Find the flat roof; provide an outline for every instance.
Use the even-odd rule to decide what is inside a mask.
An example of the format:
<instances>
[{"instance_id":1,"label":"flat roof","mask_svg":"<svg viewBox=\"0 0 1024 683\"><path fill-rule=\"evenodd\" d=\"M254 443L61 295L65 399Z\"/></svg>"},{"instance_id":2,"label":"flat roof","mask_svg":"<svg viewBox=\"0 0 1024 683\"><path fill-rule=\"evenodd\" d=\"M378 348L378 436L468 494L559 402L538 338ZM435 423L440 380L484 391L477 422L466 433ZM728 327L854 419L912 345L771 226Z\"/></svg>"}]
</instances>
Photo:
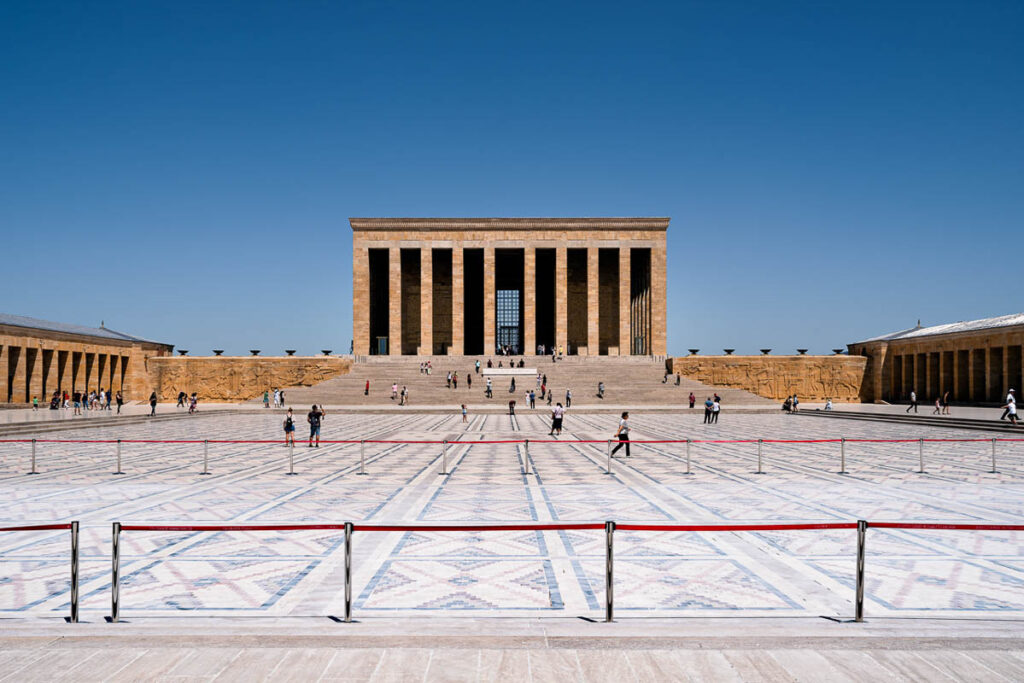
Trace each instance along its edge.
<instances>
[{"instance_id":1,"label":"flat roof","mask_svg":"<svg viewBox=\"0 0 1024 683\"><path fill-rule=\"evenodd\" d=\"M392 231L475 230L535 230L539 229L560 230L647 230L666 231L670 221L670 217L566 217L562 218L542 217L504 217L460 218L426 217L353 217L348 219L352 230Z\"/></svg>"},{"instance_id":2,"label":"flat roof","mask_svg":"<svg viewBox=\"0 0 1024 683\"><path fill-rule=\"evenodd\" d=\"M91 327L74 324L57 322L30 317L11 314L0 313L0 325L10 326L76 335L124 341L144 342L172 347L173 345L138 337L106 328L105 326Z\"/></svg>"},{"instance_id":3,"label":"flat roof","mask_svg":"<svg viewBox=\"0 0 1024 683\"><path fill-rule=\"evenodd\" d=\"M929 336L995 329L1020 325L1024 325L1024 313L1019 313L968 321L962 321L925 327L918 325L912 328L875 337L854 343L861 343L881 341L891 341Z\"/></svg>"}]
</instances>

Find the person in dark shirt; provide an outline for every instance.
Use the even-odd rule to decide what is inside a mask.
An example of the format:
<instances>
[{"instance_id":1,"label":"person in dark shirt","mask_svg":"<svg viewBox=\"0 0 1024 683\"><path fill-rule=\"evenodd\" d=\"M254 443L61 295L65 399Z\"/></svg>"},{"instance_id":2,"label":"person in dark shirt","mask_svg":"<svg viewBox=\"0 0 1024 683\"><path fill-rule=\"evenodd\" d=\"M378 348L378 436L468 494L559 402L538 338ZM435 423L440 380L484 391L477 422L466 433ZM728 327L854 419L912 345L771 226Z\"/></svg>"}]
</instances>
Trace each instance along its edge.
<instances>
[{"instance_id":1,"label":"person in dark shirt","mask_svg":"<svg viewBox=\"0 0 1024 683\"><path fill-rule=\"evenodd\" d=\"M308 413L307 420L310 426L309 448L314 446L314 436L317 449L320 444L320 439L321 423L325 413L322 408L314 404L310 412Z\"/></svg>"}]
</instances>

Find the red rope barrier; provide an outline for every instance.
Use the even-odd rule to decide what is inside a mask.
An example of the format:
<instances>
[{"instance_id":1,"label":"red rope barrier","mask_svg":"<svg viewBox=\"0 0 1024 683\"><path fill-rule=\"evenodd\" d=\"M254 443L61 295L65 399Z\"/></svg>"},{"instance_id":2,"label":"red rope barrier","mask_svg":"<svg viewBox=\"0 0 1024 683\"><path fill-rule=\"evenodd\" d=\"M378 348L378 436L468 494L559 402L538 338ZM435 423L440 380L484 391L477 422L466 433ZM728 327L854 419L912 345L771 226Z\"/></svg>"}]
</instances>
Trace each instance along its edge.
<instances>
[{"instance_id":1,"label":"red rope barrier","mask_svg":"<svg viewBox=\"0 0 1024 683\"><path fill-rule=\"evenodd\" d=\"M262 524L222 525L205 524L199 525L156 525L122 524L120 530L125 531L219 531L280 531L303 530L344 530L345 524L314 524L284 524L280 525Z\"/></svg>"},{"instance_id":2,"label":"red rope barrier","mask_svg":"<svg viewBox=\"0 0 1024 683\"><path fill-rule=\"evenodd\" d=\"M547 530L603 530L606 526L602 523L570 523L566 524L552 523L550 524L493 525L389 525L355 524L352 529L360 531L384 532L427 531L437 532L460 531L524 531Z\"/></svg>"},{"instance_id":3,"label":"red rope barrier","mask_svg":"<svg viewBox=\"0 0 1024 683\"><path fill-rule=\"evenodd\" d=\"M71 529L71 523L58 523L56 524L42 524L28 525L4 527L0 527L0 532L17 531L36 531L59 530L66 530Z\"/></svg>"},{"instance_id":4,"label":"red rope barrier","mask_svg":"<svg viewBox=\"0 0 1024 683\"><path fill-rule=\"evenodd\" d=\"M880 522L868 522L869 528L914 529L964 530L991 530L1014 531L1024 531L1024 525L996 524L974 524L944 523Z\"/></svg>"},{"instance_id":5,"label":"red rope barrier","mask_svg":"<svg viewBox=\"0 0 1024 683\"><path fill-rule=\"evenodd\" d=\"M150 439L0 439L0 443L55 443L140 444L265 444L281 445L284 439L243 440L219 439L158 440ZM776 443L795 444L838 443L844 440L840 438L822 439L690 439L691 444L755 444L759 442L766 444ZM324 440L320 444L429 444L442 445L443 440ZM568 444L619 442L615 439L529 439L529 443ZM924 438L924 443L990 443L994 438ZM885 439L845 438L846 443L917 443L923 439ZM447 441L451 444L524 444L528 439L504 440ZM671 440L630 440L631 444L686 444L686 439ZM1024 438L996 438L996 442L1023 442Z\"/></svg>"},{"instance_id":6,"label":"red rope barrier","mask_svg":"<svg viewBox=\"0 0 1024 683\"><path fill-rule=\"evenodd\" d=\"M625 523L616 525L616 530L633 531L772 531L795 530L832 529L857 529L857 522L844 522L840 523L805 523L783 524L750 524L728 525L669 525L637 524Z\"/></svg>"}]
</instances>

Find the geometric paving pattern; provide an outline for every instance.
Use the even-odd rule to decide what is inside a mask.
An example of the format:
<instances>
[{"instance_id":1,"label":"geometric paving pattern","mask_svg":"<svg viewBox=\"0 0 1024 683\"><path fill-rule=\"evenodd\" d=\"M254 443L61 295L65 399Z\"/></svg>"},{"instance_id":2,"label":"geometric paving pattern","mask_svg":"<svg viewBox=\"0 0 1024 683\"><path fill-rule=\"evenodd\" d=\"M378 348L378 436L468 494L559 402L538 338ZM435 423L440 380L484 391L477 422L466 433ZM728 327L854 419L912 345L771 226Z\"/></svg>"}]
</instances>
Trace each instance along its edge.
<instances>
[{"instance_id":1,"label":"geometric paving pattern","mask_svg":"<svg viewBox=\"0 0 1024 683\"><path fill-rule=\"evenodd\" d=\"M0 523L80 521L82 619L97 620L109 613L110 522L182 522L261 523L301 522L434 523L590 522L713 523L884 520L1018 523L1024 513L1024 443L999 443L999 473L991 474L989 443L926 443L925 474L918 474L918 444L847 443L846 474L839 474L839 444L764 444L763 475L757 475L757 444L692 444L692 474L686 474L684 444L633 444L633 458L617 458L607 476L604 444L548 443L546 411L516 415L476 415L465 426L457 414L364 415L332 412L324 426L324 439L449 440L446 475L442 475L440 447L429 444L366 444L366 476L360 476L357 443L294 449L296 476L286 476L288 449L276 444L210 444L208 476L201 476L202 444L122 444L122 475L116 475L113 444L38 444L36 476L27 476L29 445L0 443ZM604 591L604 531L565 531L355 533L353 605L357 618L421 614L601 617ZM616 612L621 615L850 616L853 602L855 534L853 530L782 532L615 532ZM321 615L342 613L343 543L337 531L122 533L121 608L124 617L194 612L210 615ZM872 529L867 533L867 615L1023 616L1024 612L1024 533ZM634 439L984 438L987 434L879 423L821 420L780 415L729 415L716 425L702 425L702 413L633 415ZM0 533L0 617L64 615L69 600L67 532ZM268 412L62 432L65 439L277 439L281 414ZM568 413L563 438L606 439L617 425L616 416ZM521 444L487 444L481 440L531 438L529 456Z\"/></svg>"}]
</instances>

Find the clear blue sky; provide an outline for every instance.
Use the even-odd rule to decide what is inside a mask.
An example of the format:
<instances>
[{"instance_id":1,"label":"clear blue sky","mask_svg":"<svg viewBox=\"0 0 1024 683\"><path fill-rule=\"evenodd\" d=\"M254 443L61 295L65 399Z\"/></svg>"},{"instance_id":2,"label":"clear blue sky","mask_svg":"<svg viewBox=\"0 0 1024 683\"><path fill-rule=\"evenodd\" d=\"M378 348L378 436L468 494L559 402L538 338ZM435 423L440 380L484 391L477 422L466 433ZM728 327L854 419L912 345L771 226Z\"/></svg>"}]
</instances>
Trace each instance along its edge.
<instances>
[{"instance_id":1,"label":"clear blue sky","mask_svg":"<svg viewBox=\"0 0 1024 683\"><path fill-rule=\"evenodd\" d=\"M350 216L669 216L669 352L809 348L816 352L899 328L1024 311L1019 291L1024 216L1024 2L867 2L463 3L421 2L12 2L0 3L0 311L120 329L193 349L347 351L351 335Z\"/></svg>"}]
</instances>

